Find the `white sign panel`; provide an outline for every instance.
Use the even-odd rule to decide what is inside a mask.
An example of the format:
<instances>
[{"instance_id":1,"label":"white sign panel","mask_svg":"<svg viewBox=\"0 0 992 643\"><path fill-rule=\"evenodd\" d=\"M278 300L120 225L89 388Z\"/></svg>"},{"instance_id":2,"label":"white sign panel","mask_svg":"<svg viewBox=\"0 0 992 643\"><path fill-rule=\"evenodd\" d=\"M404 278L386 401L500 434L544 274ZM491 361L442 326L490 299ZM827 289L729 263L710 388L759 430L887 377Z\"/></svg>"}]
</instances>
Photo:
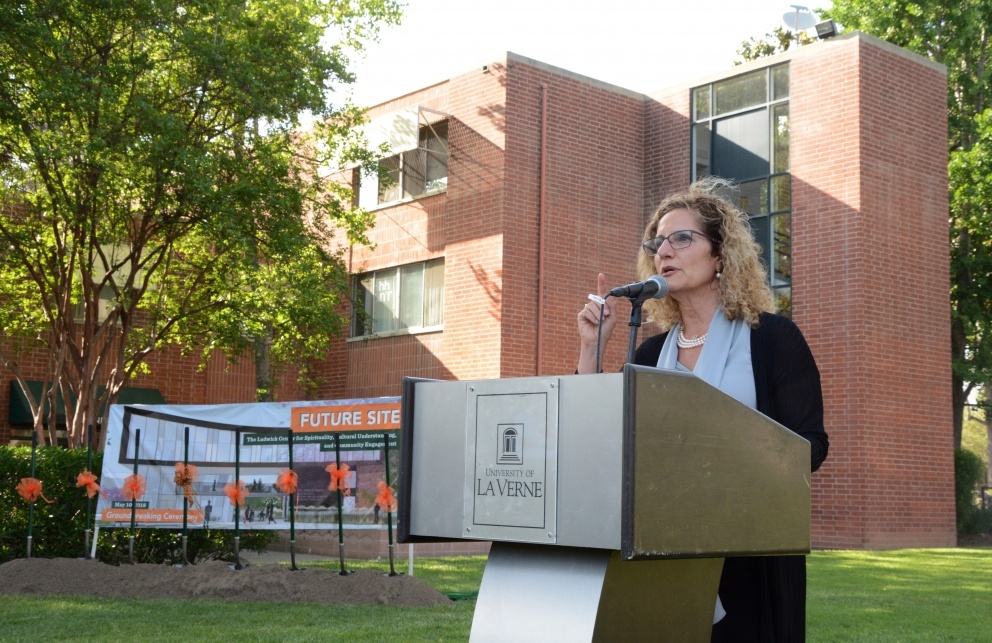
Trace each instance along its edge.
<instances>
[{"instance_id":1,"label":"white sign panel","mask_svg":"<svg viewBox=\"0 0 992 643\"><path fill-rule=\"evenodd\" d=\"M475 383L469 392L466 419L467 443L464 530L465 537L543 543L556 543L558 420L558 379L529 378Z\"/></svg>"}]
</instances>

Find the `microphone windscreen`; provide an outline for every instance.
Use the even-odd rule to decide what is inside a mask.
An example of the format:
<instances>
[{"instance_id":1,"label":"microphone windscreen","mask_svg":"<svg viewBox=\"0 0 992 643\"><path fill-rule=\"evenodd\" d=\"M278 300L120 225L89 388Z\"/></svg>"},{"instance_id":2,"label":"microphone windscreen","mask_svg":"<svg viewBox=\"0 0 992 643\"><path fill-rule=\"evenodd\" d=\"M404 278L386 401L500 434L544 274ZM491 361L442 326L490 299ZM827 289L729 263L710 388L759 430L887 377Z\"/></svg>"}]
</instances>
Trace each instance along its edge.
<instances>
[{"instance_id":1,"label":"microphone windscreen","mask_svg":"<svg viewBox=\"0 0 992 643\"><path fill-rule=\"evenodd\" d=\"M667 281L660 274L656 274L649 278L649 280L657 282L659 286L658 291L651 297L658 299L662 298L667 295L669 289L669 285Z\"/></svg>"}]
</instances>

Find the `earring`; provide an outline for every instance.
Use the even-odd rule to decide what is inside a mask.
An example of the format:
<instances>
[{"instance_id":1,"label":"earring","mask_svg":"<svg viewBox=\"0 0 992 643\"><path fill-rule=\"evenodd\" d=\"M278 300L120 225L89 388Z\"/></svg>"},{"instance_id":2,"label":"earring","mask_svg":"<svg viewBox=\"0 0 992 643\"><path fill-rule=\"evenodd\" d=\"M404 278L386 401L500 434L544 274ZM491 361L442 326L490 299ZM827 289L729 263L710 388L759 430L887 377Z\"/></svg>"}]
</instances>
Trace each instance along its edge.
<instances>
[{"instance_id":1,"label":"earring","mask_svg":"<svg viewBox=\"0 0 992 643\"><path fill-rule=\"evenodd\" d=\"M722 278L722 273L721 271L717 271L715 275L717 280L721 280Z\"/></svg>"}]
</instances>

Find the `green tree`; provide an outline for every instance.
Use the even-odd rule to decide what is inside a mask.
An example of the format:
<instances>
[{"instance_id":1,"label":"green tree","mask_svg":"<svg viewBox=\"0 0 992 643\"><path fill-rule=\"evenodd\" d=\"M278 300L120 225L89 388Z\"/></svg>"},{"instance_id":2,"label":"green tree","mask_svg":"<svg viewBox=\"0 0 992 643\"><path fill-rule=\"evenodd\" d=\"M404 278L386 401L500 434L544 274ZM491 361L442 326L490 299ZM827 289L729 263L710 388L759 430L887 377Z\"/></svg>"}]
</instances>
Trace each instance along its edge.
<instances>
[{"instance_id":1,"label":"green tree","mask_svg":"<svg viewBox=\"0 0 992 643\"><path fill-rule=\"evenodd\" d=\"M736 53L738 57L734 62L735 66L741 64L787 51L793 46L802 46L817 41L804 30L794 32L779 26L760 39L753 37L742 43Z\"/></svg>"},{"instance_id":2,"label":"green tree","mask_svg":"<svg viewBox=\"0 0 992 643\"><path fill-rule=\"evenodd\" d=\"M949 165L952 328L954 446L960 448L964 406L972 390L992 380L992 341L986 341L992 331L992 213L992 189L988 183L992 165L992 132L987 107L992 73L987 62L990 54L989 31L992 26L992 0L964 0L960 2L867 0L834 0L832 9L822 12L848 30L860 30L945 65L948 71Z\"/></svg>"},{"instance_id":3,"label":"green tree","mask_svg":"<svg viewBox=\"0 0 992 643\"><path fill-rule=\"evenodd\" d=\"M363 242L371 217L354 206L350 188L325 177L329 163L374 166L375 156L351 133L363 117L357 107L333 102L333 86L354 81L348 59L377 37L379 27L400 18L396 0L213 0L26 0L0 4L0 255L0 323L5 331L0 360L26 391L25 360L44 358L52 402L59 391L66 402L70 445L80 444L86 424L94 424L103 404L112 403L129 378L144 369L147 356L170 342L238 355L264 341L278 361L320 354L329 334L343 327L338 304L347 293L345 267L333 248L344 242ZM28 394L39 434L43 407ZM307 116L317 125L301 128Z\"/></svg>"}]
</instances>

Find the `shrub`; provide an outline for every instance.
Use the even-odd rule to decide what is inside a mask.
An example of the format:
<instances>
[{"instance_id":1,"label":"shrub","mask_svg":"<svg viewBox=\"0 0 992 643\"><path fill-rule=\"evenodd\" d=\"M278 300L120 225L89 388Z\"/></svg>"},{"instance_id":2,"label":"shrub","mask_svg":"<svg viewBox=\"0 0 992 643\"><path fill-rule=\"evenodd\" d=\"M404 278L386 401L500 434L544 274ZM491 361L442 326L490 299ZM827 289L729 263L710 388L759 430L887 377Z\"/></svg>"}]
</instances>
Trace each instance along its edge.
<instances>
[{"instance_id":1,"label":"shrub","mask_svg":"<svg viewBox=\"0 0 992 643\"><path fill-rule=\"evenodd\" d=\"M977 491L979 486L985 478L985 466L981 458L970 450L958 449L955 453L955 492L957 523L958 534L968 534L983 533L992 527L992 511L980 508L977 503Z\"/></svg>"},{"instance_id":2,"label":"shrub","mask_svg":"<svg viewBox=\"0 0 992 643\"><path fill-rule=\"evenodd\" d=\"M35 504L33 514L32 557L75 557L84 553L84 527L86 519L86 497L84 491L75 487L77 474L86 469L87 457L85 450L69 450L57 447L38 447L34 477L42 482L44 496L53 501L50 505L40 498ZM31 447L0 447L0 523L0 563L26 555L26 544L30 505L14 490L20 479L31 476ZM102 462L100 454L94 454L93 469L98 472ZM95 511L95 500L92 505Z\"/></svg>"},{"instance_id":3,"label":"shrub","mask_svg":"<svg viewBox=\"0 0 992 643\"><path fill-rule=\"evenodd\" d=\"M150 529L135 529L134 560L138 563L182 563L182 530ZM233 530L215 530L198 528L188 530L187 555L190 562L199 562L216 559L233 559ZM98 557L105 562L113 564L129 563L130 530L125 528L101 530L98 545ZM239 549L246 551L265 551L268 545L277 540L277 532L270 530L240 531Z\"/></svg>"},{"instance_id":4,"label":"shrub","mask_svg":"<svg viewBox=\"0 0 992 643\"><path fill-rule=\"evenodd\" d=\"M76 476L87 468L87 451L82 449L72 450L51 446L37 448L35 477L42 482L44 495L54 502L49 504L40 499L34 505L31 556L41 558L76 557L85 555L85 530L87 526L87 500L84 490L76 487ZM31 473L31 447L0 447L0 563L26 556L29 504L16 493L16 485ZM136 529L135 534L135 561L145 563L181 563L182 546L181 530L151 529ZM233 555L233 531L195 529L188 532L187 553L191 562L228 557ZM118 564L129 560L130 530L126 529L101 530L97 545L97 557L107 562ZM244 550L262 551L278 537L276 531L241 531L240 547ZM99 475L102 465L102 453L93 453L92 470ZM91 503L91 527L96 500Z\"/></svg>"}]
</instances>

